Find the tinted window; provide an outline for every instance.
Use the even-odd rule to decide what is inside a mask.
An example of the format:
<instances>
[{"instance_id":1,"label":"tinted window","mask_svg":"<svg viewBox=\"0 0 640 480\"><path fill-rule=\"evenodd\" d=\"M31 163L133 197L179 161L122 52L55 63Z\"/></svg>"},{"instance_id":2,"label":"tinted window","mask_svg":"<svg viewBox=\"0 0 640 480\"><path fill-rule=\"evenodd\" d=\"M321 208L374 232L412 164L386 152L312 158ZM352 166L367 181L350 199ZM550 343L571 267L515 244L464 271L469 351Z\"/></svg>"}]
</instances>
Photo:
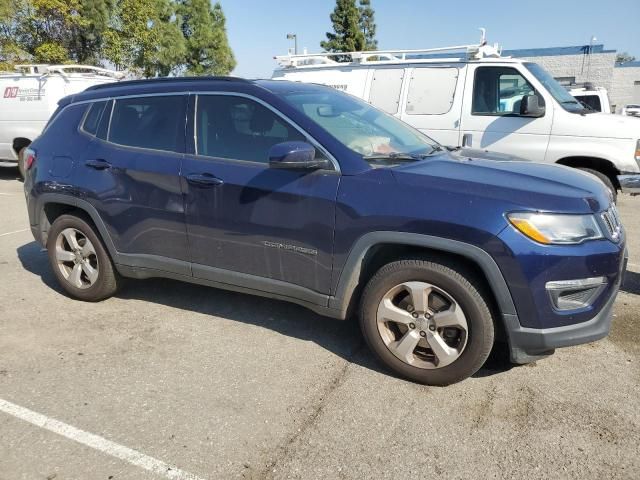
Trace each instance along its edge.
<instances>
[{"instance_id":1,"label":"tinted window","mask_svg":"<svg viewBox=\"0 0 640 480\"><path fill-rule=\"evenodd\" d=\"M602 111L601 101L597 95L577 95L574 97L592 109L599 112Z\"/></svg>"},{"instance_id":2,"label":"tinted window","mask_svg":"<svg viewBox=\"0 0 640 480\"><path fill-rule=\"evenodd\" d=\"M101 117L107 103L105 100L100 102L95 102L90 106L84 121L83 130L88 133L94 135L96 134Z\"/></svg>"},{"instance_id":3,"label":"tinted window","mask_svg":"<svg viewBox=\"0 0 640 480\"><path fill-rule=\"evenodd\" d=\"M185 125L184 96L168 96L164 97L145 97L116 100L112 115L109 137L109 141L122 145L168 151L181 152L184 141Z\"/></svg>"},{"instance_id":4,"label":"tinted window","mask_svg":"<svg viewBox=\"0 0 640 480\"><path fill-rule=\"evenodd\" d=\"M536 93L534 88L516 69L500 67L483 67L477 69L475 74L472 110L472 114L483 115L504 115L511 114L519 115L522 98L526 95L531 95ZM540 105L544 104L543 98L539 95Z\"/></svg>"},{"instance_id":5,"label":"tinted window","mask_svg":"<svg viewBox=\"0 0 640 480\"><path fill-rule=\"evenodd\" d=\"M269 150L275 144L288 141L306 141L305 137L295 129L270 110L256 102L246 98L222 95L202 95L198 97L196 124L197 144L197 154L208 156L257 162L267 163Z\"/></svg>"},{"instance_id":6,"label":"tinted window","mask_svg":"<svg viewBox=\"0 0 640 480\"><path fill-rule=\"evenodd\" d=\"M107 139L109 124L113 105L113 101L109 101L102 114L102 117L99 123L98 128L96 135L99 138L105 140Z\"/></svg>"}]
</instances>

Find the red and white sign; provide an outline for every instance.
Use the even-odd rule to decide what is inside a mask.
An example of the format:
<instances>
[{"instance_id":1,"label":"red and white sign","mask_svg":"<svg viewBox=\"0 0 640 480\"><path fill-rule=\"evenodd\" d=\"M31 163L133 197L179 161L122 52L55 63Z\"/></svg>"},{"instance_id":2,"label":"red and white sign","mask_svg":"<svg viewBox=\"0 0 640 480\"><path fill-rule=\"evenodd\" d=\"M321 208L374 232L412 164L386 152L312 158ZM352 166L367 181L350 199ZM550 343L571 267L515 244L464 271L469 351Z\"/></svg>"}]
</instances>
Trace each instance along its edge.
<instances>
[{"instance_id":1,"label":"red and white sign","mask_svg":"<svg viewBox=\"0 0 640 480\"><path fill-rule=\"evenodd\" d=\"M4 98L16 98L18 93L19 87L6 87L4 93Z\"/></svg>"}]
</instances>

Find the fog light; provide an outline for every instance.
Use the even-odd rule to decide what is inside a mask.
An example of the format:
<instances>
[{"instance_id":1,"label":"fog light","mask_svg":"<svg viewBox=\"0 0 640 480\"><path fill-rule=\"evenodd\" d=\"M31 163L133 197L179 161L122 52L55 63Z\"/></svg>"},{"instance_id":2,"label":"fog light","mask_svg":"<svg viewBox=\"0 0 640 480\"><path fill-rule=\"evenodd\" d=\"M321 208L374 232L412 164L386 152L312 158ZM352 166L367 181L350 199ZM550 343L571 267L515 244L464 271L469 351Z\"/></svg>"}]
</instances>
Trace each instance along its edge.
<instances>
[{"instance_id":1,"label":"fog light","mask_svg":"<svg viewBox=\"0 0 640 480\"><path fill-rule=\"evenodd\" d=\"M606 286L606 277L594 277L592 278L546 282L546 288L555 309L563 311L581 309L591 305Z\"/></svg>"}]
</instances>

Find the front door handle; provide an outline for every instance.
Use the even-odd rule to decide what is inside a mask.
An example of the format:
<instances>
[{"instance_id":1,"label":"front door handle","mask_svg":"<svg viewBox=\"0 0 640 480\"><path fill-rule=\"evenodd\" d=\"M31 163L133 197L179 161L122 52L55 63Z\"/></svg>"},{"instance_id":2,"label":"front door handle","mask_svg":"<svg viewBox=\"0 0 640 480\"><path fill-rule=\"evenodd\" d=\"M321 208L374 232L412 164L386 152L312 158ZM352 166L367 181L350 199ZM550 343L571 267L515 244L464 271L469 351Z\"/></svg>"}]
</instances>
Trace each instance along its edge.
<instances>
[{"instance_id":1,"label":"front door handle","mask_svg":"<svg viewBox=\"0 0 640 480\"><path fill-rule=\"evenodd\" d=\"M186 181L195 186L202 187L209 187L221 185L223 184L223 181L219 178L209 173L203 173L199 174L190 174L186 175Z\"/></svg>"},{"instance_id":2,"label":"front door handle","mask_svg":"<svg viewBox=\"0 0 640 480\"><path fill-rule=\"evenodd\" d=\"M101 159L96 159L94 160L89 160L84 164L87 166L94 169L99 170L103 170L111 168L111 164L105 160Z\"/></svg>"},{"instance_id":3,"label":"front door handle","mask_svg":"<svg viewBox=\"0 0 640 480\"><path fill-rule=\"evenodd\" d=\"M462 147L471 147L472 145L472 134L468 133L467 133L463 135L462 142Z\"/></svg>"}]
</instances>

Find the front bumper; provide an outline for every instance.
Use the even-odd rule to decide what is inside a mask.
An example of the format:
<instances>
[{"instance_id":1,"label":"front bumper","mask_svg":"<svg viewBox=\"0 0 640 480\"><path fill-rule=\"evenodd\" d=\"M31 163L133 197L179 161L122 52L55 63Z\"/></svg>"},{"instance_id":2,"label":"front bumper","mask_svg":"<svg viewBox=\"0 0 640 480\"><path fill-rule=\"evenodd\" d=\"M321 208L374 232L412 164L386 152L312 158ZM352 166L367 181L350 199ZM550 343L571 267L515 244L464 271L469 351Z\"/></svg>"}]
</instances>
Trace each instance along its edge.
<instances>
[{"instance_id":1,"label":"front bumper","mask_svg":"<svg viewBox=\"0 0 640 480\"><path fill-rule=\"evenodd\" d=\"M553 354L555 349L592 342L606 337L610 329L614 303L626 270L627 257L626 251L620 274L615 285L610 291L608 300L594 317L584 322L546 329L538 329L521 326L516 315L503 315L507 332L509 338L510 356L513 363L520 364L529 363Z\"/></svg>"},{"instance_id":2,"label":"front bumper","mask_svg":"<svg viewBox=\"0 0 640 480\"><path fill-rule=\"evenodd\" d=\"M617 176L622 192L625 193L629 193L633 195L637 195L640 194L640 174L625 174Z\"/></svg>"}]
</instances>

